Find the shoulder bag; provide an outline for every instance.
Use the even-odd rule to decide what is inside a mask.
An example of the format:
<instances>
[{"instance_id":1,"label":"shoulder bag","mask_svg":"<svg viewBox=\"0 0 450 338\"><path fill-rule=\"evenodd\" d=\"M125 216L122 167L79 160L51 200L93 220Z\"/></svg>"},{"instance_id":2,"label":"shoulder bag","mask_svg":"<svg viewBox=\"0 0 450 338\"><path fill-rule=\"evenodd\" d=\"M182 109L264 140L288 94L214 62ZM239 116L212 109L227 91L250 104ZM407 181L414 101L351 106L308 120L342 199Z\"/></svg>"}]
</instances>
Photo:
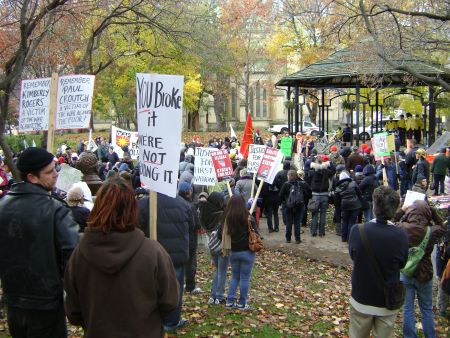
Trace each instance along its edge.
<instances>
[{"instance_id":1,"label":"shoulder bag","mask_svg":"<svg viewBox=\"0 0 450 338\"><path fill-rule=\"evenodd\" d=\"M374 255L371 247L368 241L364 228L364 224L359 224L358 227L363 245L365 248L366 252L370 259L374 268L375 268L378 277L383 286L385 303L386 308L390 310L397 310L403 305L405 296L405 289L403 283L400 281L393 283L386 283L383 276L382 272Z\"/></svg>"},{"instance_id":2,"label":"shoulder bag","mask_svg":"<svg viewBox=\"0 0 450 338\"><path fill-rule=\"evenodd\" d=\"M418 246L409 248L408 254L408 258L407 262L405 266L401 271L405 276L409 277L413 277L414 273L416 270L418 265L424 256L426 247L428 243L430 235L430 228L428 225L427 228L426 233L424 238Z\"/></svg>"},{"instance_id":3,"label":"shoulder bag","mask_svg":"<svg viewBox=\"0 0 450 338\"><path fill-rule=\"evenodd\" d=\"M262 250L263 248L263 243L261 238L256 232L253 227L251 223L251 219L249 217L248 221L249 245L249 250L253 252L258 252Z\"/></svg>"}]
</instances>

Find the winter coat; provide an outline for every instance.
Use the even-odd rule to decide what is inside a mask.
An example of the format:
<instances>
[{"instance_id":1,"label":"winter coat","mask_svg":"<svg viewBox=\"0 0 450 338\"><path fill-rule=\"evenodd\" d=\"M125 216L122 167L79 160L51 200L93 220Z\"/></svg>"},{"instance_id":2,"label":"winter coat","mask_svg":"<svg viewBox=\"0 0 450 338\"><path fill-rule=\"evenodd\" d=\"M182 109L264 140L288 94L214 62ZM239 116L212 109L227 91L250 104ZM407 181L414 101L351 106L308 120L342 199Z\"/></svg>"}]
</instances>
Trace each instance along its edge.
<instances>
[{"instance_id":1,"label":"winter coat","mask_svg":"<svg viewBox=\"0 0 450 338\"><path fill-rule=\"evenodd\" d=\"M329 178L333 175L332 171L330 167L330 162L324 162L321 164L315 163L311 163L311 167L308 173L310 180L310 186L312 190L313 194L323 194L328 192L329 186Z\"/></svg>"},{"instance_id":2,"label":"winter coat","mask_svg":"<svg viewBox=\"0 0 450 338\"><path fill-rule=\"evenodd\" d=\"M59 309L63 296L63 287L62 278L66 264L78 241L78 226L72 217L72 213L66 203L58 198L51 195L40 186L26 182L21 182L13 185L9 193L0 200L0 274L5 302L10 306L24 309L45 310Z\"/></svg>"},{"instance_id":3,"label":"winter coat","mask_svg":"<svg viewBox=\"0 0 450 338\"><path fill-rule=\"evenodd\" d=\"M425 253L416 270L413 276L418 282L425 283L432 279L433 275L433 269L431 259L431 255L434 246L438 241L440 237L446 233L447 229L444 224L444 220L440 217L436 210L428 205L426 201L415 201L412 205L407 208L406 212L400 211L396 216L397 220L401 216L400 221L396 225L406 231L408 236L408 244L409 248L419 245L424 238L426 233L426 227L431 226L430 236L425 251ZM434 225L430 222L433 221Z\"/></svg>"},{"instance_id":4,"label":"winter coat","mask_svg":"<svg viewBox=\"0 0 450 338\"><path fill-rule=\"evenodd\" d=\"M72 206L74 207L70 207L74 221L79 225L79 232L84 232L84 230L87 225L87 221L90 214L90 210L87 208L83 206Z\"/></svg>"},{"instance_id":5,"label":"winter coat","mask_svg":"<svg viewBox=\"0 0 450 338\"><path fill-rule=\"evenodd\" d=\"M199 210L199 219L201 227L209 233L218 228L223 223L224 205L224 198L222 194L218 192L212 192L209 196L207 200L203 202L199 202L198 208Z\"/></svg>"},{"instance_id":6,"label":"winter coat","mask_svg":"<svg viewBox=\"0 0 450 338\"><path fill-rule=\"evenodd\" d=\"M236 184L234 189L234 193L242 196L243 197L245 202L247 202L250 198L251 197L252 179L250 176L242 176L244 177L240 177L239 181Z\"/></svg>"},{"instance_id":7,"label":"winter coat","mask_svg":"<svg viewBox=\"0 0 450 338\"><path fill-rule=\"evenodd\" d=\"M279 206L280 203L279 192L280 191L274 182L272 185L265 183L263 185L260 196L262 197L263 201L263 205L266 207Z\"/></svg>"},{"instance_id":8,"label":"winter coat","mask_svg":"<svg viewBox=\"0 0 450 338\"><path fill-rule=\"evenodd\" d=\"M106 234L97 228L87 230L74 251L66 270L64 281L64 285L67 295L65 302L66 314L72 324L82 326L84 330L84 337L164 337L164 332L161 319L175 309L178 303L178 284L175 273L174 267L168 254L158 242L145 238L144 233L138 229L127 232L111 232Z\"/></svg>"},{"instance_id":9,"label":"winter coat","mask_svg":"<svg viewBox=\"0 0 450 338\"><path fill-rule=\"evenodd\" d=\"M397 190L398 186L397 181L396 167L394 163L390 164L385 164L384 167L385 167L388 184L393 190ZM381 180L383 179L382 168L383 170L381 163L377 168L377 173L376 175L377 179Z\"/></svg>"},{"instance_id":10,"label":"winter coat","mask_svg":"<svg viewBox=\"0 0 450 338\"><path fill-rule=\"evenodd\" d=\"M422 157L417 161L416 166L413 170L413 175L412 180L413 178L413 183L416 183L417 177L420 175L424 175L427 180L429 183L430 171L430 166L428 162Z\"/></svg>"},{"instance_id":11,"label":"winter coat","mask_svg":"<svg viewBox=\"0 0 450 338\"><path fill-rule=\"evenodd\" d=\"M194 221L191 206L179 196L174 198L158 193L157 206L158 210L157 219L157 238L159 242L169 254L175 267L179 267L187 262L189 254L189 229L193 227ZM137 202L139 203L140 223L141 227L147 232L149 220L149 197L144 197Z\"/></svg>"},{"instance_id":12,"label":"winter coat","mask_svg":"<svg viewBox=\"0 0 450 338\"><path fill-rule=\"evenodd\" d=\"M341 210L345 211L350 210L356 210L362 207L360 200L361 193L357 184L350 178L339 181L336 187L334 197L334 204L340 206Z\"/></svg>"},{"instance_id":13,"label":"winter coat","mask_svg":"<svg viewBox=\"0 0 450 338\"><path fill-rule=\"evenodd\" d=\"M407 153L405 157L405 173L407 177L412 177L409 175L412 175L413 167L416 164L417 160L415 156L415 151L419 148L417 147L416 147L407 152Z\"/></svg>"},{"instance_id":14,"label":"winter coat","mask_svg":"<svg viewBox=\"0 0 450 338\"><path fill-rule=\"evenodd\" d=\"M440 175L446 175L448 169L449 171L450 167L450 159L444 154L438 154L440 155L436 156L432 163L431 167L431 171L433 174Z\"/></svg>"},{"instance_id":15,"label":"winter coat","mask_svg":"<svg viewBox=\"0 0 450 338\"><path fill-rule=\"evenodd\" d=\"M180 176L183 172L188 171L192 173L194 172L194 165L192 162L192 156L186 156L185 160L179 164L179 174Z\"/></svg>"},{"instance_id":16,"label":"winter coat","mask_svg":"<svg viewBox=\"0 0 450 338\"><path fill-rule=\"evenodd\" d=\"M345 165L345 161L343 156L341 155L336 151L337 152L332 152L329 154L330 162L335 166L341 164Z\"/></svg>"},{"instance_id":17,"label":"winter coat","mask_svg":"<svg viewBox=\"0 0 450 338\"><path fill-rule=\"evenodd\" d=\"M297 183L302 189L305 202L306 201L310 199L312 195L312 192L310 187L304 180L298 179L299 180L285 182L279 194L280 200L282 201L283 205L285 205L288 199L292 185Z\"/></svg>"},{"instance_id":18,"label":"winter coat","mask_svg":"<svg viewBox=\"0 0 450 338\"><path fill-rule=\"evenodd\" d=\"M365 201L372 202L372 197L374 189L379 186L378 180L376 178L374 174L368 174L370 175L365 175L365 176L358 186L361 192L361 196Z\"/></svg>"}]
</instances>

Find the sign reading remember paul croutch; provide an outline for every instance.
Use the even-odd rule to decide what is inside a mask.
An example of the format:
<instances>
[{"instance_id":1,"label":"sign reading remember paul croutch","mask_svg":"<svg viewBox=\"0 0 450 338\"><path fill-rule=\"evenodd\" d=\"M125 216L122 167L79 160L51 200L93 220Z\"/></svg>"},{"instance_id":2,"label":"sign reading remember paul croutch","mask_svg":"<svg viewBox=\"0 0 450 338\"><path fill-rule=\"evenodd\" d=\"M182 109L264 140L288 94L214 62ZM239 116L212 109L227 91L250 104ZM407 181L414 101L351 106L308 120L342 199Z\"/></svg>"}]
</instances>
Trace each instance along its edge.
<instances>
[{"instance_id":1,"label":"sign reading remember paul croutch","mask_svg":"<svg viewBox=\"0 0 450 338\"><path fill-rule=\"evenodd\" d=\"M74 129L89 128L95 77L94 75L70 75L59 77L58 82L57 110L56 119L56 129Z\"/></svg>"},{"instance_id":2,"label":"sign reading remember paul croutch","mask_svg":"<svg viewBox=\"0 0 450 338\"><path fill-rule=\"evenodd\" d=\"M48 125L50 98L50 88L51 78L41 78L43 79L27 80L23 80L21 85L20 104L19 127L19 132L27 132L47 130L48 129Z\"/></svg>"},{"instance_id":3,"label":"sign reading remember paul croutch","mask_svg":"<svg viewBox=\"0 0 450 338\"><path fill-rule=\"evenodd\" d=\"M195 147L195 151L194 168L194 173L193 184L210 186L214 186L216 183L216 175L214 167L211 158L210 153L215 151L218 149L212 148Z\"/></svg>"},{"instance_id":4,"label":"sign reading remember paul croutch","mask_svg":"<svg viewBox=\"0 0 450 338\"><path fill-rule=\"evenodd\" d=\"M177 191L177 180L179 165L179 158L181 139L183 93L184 77L176 75L144 74L139 73L136 76L137 109L138 121L138 137L140 172L141 182L151 190L162 193L171 197L176 197Z\"/></svg>"},{"instance_id":5,"label":"sign reading remember paul croutch","mask_svg":"<svg viewBox=\"0 0 450 338\"><path fill-rule=\"evenodd\" d=\"M266 146L262 145L250 144L249 147L249 153L247 161L247 171L250 173L256 173L260 165L263 156L265 152Z\"/></svg>"}]
</instances>

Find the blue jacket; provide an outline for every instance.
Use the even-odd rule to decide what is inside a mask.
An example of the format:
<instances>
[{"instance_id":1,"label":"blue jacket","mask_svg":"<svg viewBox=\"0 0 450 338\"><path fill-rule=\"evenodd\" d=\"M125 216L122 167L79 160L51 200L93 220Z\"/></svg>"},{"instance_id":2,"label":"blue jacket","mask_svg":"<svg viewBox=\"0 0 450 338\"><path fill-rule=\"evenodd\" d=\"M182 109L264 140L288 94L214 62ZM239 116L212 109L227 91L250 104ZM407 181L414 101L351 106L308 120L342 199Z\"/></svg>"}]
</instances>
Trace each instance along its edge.
<instances>
[{"instance_id":1,"label":"blue jacket","mask_svg":"<svg viewBox=\"0 0 450 338\"><path fill-rule=\"evenodd\" d=\"M157 210L158 208L157 223L157 240L169 254L175 267L183 265L187 262L189 254L189 227L194 228L194 221L191 205L180 197L172 198L162 194L158 193ZM139 200L140 214L140 226L144 229L144 233L148 236L149 212L149 196Z\"/></svg>"},{"instance_id":2,"label":"blue jacket","mask_svg":"<svg viewBox=\"0 0 450 338\"><path fill-rule=\"evenodd\" d=\"M386 173L388 184L393 190L397 190L398 189L396 167L394 163L393 163L389 165L385 164ZM377 166L377 173L376 175L377 179L382 180L383 178L382 169L382 165Z\"/></svg>"}]
</instances>

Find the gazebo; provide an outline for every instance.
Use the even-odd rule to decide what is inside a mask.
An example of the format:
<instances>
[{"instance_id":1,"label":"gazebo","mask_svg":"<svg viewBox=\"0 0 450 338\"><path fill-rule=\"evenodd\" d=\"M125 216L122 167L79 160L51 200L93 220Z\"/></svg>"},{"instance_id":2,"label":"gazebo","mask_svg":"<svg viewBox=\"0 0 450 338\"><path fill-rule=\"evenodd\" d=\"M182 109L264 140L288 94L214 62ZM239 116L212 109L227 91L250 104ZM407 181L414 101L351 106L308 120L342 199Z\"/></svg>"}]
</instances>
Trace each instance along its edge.
<instances>
[{"instance_id":1,"label":"gazebo","mask_svg":"<svg viewBox=\"0 0 450 338\"><path fill-rule=\"evenodd\" d=\"M428 97L424 98L422 94L416 90L408 87L414 80L409 73L395 69L383 61L363 60L354 52L348 49L335 52L327 58L312 64L288 76L282 78L276 83L276 87L287 87L287 100L290 101L293 94L293 106L288 104L288 124L290 132L302 131L303 119L303 107L306 97L310 96L318 102L318 125L321 132L329 132L328 114L331 101L340 97L346 96L349 102L351 97L356 98L351 102L356 111L356 121L353 121L353 112L350 123L359 130L360 124L360 104L363 104L363 135L365 131L366 104L371 108L371 131L377 131L382 118L384 102L387 98L380 102L379 91L385 88L396 88L400 90L388 96L403 95L411 95L420 99L423 107L423 117L425 127L428 114L429 126L428 131L423 130L429 144L434 143L435 136L436 114L435 100L444 90L433 87L416 80L413 86L428 86ZM438 65L417 59L405 58L399 58L392 61L399 65L406 65L418 73L428 76L438 76L449 82L450 74L446 72ZM374 88L375 97L361 96L360 88ZM326 99L326 91L332 91L334 96ZM320 91L320 95L311 94L311 89ZM345 91L354 87L355 93ZM375 127L373 116L374 111L376 115ZM359 144L359 137L356 137L356 144Z\"/></svg>"}]
</instances>

